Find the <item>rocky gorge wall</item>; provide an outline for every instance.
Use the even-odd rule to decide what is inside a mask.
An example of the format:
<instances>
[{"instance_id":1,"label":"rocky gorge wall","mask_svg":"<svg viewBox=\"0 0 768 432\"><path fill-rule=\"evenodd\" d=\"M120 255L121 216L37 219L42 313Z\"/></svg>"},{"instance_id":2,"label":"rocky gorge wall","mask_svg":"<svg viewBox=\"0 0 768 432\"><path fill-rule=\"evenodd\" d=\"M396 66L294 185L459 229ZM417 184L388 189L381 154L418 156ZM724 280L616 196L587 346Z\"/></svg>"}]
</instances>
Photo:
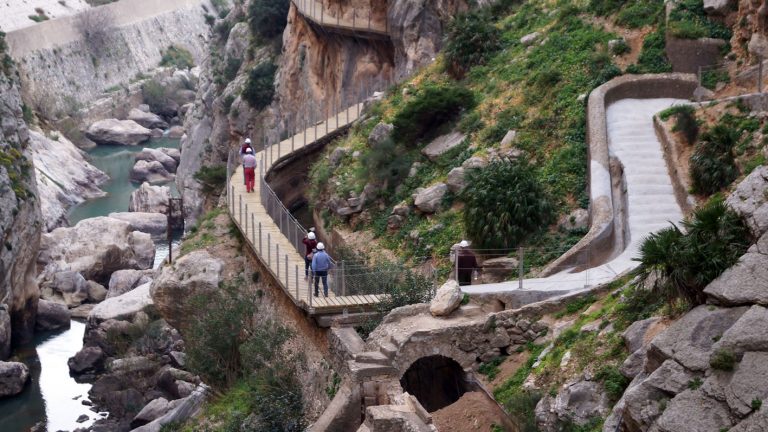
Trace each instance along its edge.
<instances>
[{"instance_id":1,"label":"rocky gorge wall","mask_svg":"<svg viewBox=\"0 0 768 432\"><path fill-rule=\"evenodd\" d=\"M47 117L75 111L83 105L95 100L107 90L118 85L127 84L139 74L150 71L159 65L163 51L171 45L178 45L190 51L198 63L206 56L209 27L205 21L205 11L202 6L209 3L196 0L175 0L168 2L157 2L142 0L116 3L95 9L112 17L105 32L104 41L96 44L85 39L77 28L78 16L70 16L11 32L7 36L11 54L19 66L25 101Z\"/></svg>"},{"instance_id":2,"label":"rocky gorge wall","mask_svg":"<svg viewBox=\"0 0 768 432\"><path fill-rule=\"evenodd\" d=\"M39 291L35 278L35 266L42 225L42 219L29 144L29 133L22 114L22 103L15 70L12 66L0 69L0 164L0 228L4 242L0 250L0 359L6 358L10 352L11 338L14 342L28 340L33 334ZM0 45L0 57L4 53Z\"/></svg>"}]
</instances>

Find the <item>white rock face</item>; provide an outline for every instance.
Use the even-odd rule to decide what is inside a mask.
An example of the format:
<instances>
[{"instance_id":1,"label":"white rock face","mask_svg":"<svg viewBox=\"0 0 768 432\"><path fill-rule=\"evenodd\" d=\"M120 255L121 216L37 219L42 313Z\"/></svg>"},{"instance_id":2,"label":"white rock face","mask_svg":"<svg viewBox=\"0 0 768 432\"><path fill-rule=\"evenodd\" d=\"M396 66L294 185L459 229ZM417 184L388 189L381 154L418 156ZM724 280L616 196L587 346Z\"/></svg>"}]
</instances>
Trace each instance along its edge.
<instances>
[{"instance_id":1,"label":"white rock face","mask_svg":"<svg viewBox=\"0 0 768 432\"><path fill-rule=\"evenodd\" d=\"M161 162L155 161L150 162L143 160L138 160L132 169L130 175L132 181L137 182L147 182L151 184L160 184L169 182L174 179L174 175L168 172Z\"/></svg>"},{"instance_id":2,"label":"white rock face","mask_svg":"<svg viewBox=\"0 0 768 432\"><path fill-rule=\"evenodd\" d=\"M152 135L152 131L131 120L106 119L94 123L87 129L86 134L87 137L98 144L105 145L137 145L150 139Z\"/></svg>"},{"instance_id":3,"label":"white rock face","mask_svg":"<svg viewBox=\"0 0 768 432\"><path fill-rule=\"evenodd\" d=\"M104 321L112 319L117 320L124 319L127 317L131 317L145 308L153 304L152 298L150 294L150 282L132 290L120 296L107 299L100 303L93 309L89 315L89 320Z\"/></svg>"},{"instance_id":4,"label":"white rock face","mask_svg":"<svg viewBox=\"0 0 768 432\"><path fill-rule=\"evenodd\" d=\"M130 229L134 231L139 231L150 234L154 236L159 236L167 234L167 216L163 214L159 213L131 212L121 212L119 213L111 213L107 216L111 218L122 220L130 224Z\"/></svg>"},{"instance_id":5,"label":"white rock face","mask_svg":"<svg viewBox=\"0 0 768 432\"><path fill-rule=\"evenodd\" d=\"M166 213L170 196L170 189L165 186L153 186L145 182L140 188L132 193L129 204L129 212Z\"/></svg>"},{"instance_id":6,"label":"white rock face","mask_svg":"<svg viewBox=\"0 0 768 432\"><path fill-rule=\"evenodd\" d=\"M123 269L147 269L152 266L155 254L155 247L149 234L132 231L129 223L119 220L105 217L81 220L74 228L59 228L42 236L40 251L37 262L39 267L44 268L41 278L63 271L69 270L80 272L85 279L105 283L113 272Z\"/></svg>"},{"instance_id":7,"label":"white rock face","mask_svg":"<svg viewBox=\"0 0 768 432\"><path fill-rule=\"evenodd\" d=\"M30 15L37 15L36 8L42 9L49 18L56 18L74 14L81 10L87 9L91 6L84 0L68 0L64 1L54 0L36 0L35 2L19 1L0 2L0 30L7 32L26 27L38 24L29 18Z\"/></svg>"},{"instance_id":8,"label":"white rock face","mask_svg":"<svg viewBox=\"0 0 768 432\"><path fill-rule=\"evenodd\" d=\"M49 231L66 224L66 215L69 208L86 200L100 197L106 194L98 187L108 180L108 176L103 172L89 163L83 152L61 134L56 132L59 140L53 140L36 131L30 131L30 146L34 161L38 191L40 197L42 214L44 215L46 228Z\"/></svg>"},{"instance_id":9,"label":"white rock face","mask_svg":"<svg viewBox=\"0 0 768 432\"><path fill-rule=\"evenodd\" d=\"M466 135L459 132L452 132L452 133L440 136L435 139L429 144L422 149L422 153L432 161L436 161L441 156L464 142Z\"/></svg>"}]
</instances>

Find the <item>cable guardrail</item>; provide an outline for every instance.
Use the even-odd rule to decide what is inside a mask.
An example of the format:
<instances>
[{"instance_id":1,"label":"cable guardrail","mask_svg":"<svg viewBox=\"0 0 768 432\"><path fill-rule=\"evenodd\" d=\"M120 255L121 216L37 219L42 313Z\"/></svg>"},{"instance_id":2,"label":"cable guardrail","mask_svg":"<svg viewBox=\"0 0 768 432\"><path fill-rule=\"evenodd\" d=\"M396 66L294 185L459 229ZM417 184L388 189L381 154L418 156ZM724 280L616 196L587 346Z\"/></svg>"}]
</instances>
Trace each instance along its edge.
<instances>
[{"instance_id":1,"label":"cable guardrail","mask_svg":"<svg viewBox=\"0 0 768 432\"><path fill-rule=\"evenodd\" d=\"M351 17L347 16L342 16L341 10L337 10L335 14L330 13L321 1L313 0L291 0L301 15L319 25L337 29L348 30L355 32L366 32L375 34L379 36L388 36L390 32L388 21L385 13L383 16L384 23L382 25L380 21L373 18L373 0L369 0L369 6L367 11L356 8L352 8Z\"/></svg>"}]
</instances>

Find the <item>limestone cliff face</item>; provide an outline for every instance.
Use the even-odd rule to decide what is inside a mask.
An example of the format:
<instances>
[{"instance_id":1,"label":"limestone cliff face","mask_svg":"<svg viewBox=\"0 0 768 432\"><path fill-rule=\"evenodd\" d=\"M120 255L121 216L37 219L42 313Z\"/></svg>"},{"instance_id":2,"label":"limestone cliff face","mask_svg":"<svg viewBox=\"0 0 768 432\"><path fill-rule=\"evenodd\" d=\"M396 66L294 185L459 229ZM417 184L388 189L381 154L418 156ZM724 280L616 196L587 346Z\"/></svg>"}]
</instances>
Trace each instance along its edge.
<instances>
[{"instance_id":1,"label":"limestone cliff face","mask_svg":"<svg viewBox=\"0 0 768 432\"><path fill-rule=\"evenodd\" d=\"M35 265L42 226L42 220L32 160L28 146L29 134L23 119L21 107L21 99L15 75L15 69L11 68L0 68L0 182L0 227L3 243L0 247L0 304L6 305L11 324L11 329L14 341L22 341L30 338L33 332L39 292L35 279ZM0 340L0 359L8 356L9 341L6 334L4 340ZM0 318L5 315L0 309ZM4 55L0 49L0 56Z\"/></svg>"},{"instance_id":2,"label":"limestone cliff face","mask_svg":"<svg viewBox=\"0 0 768 432\"><path fill-rule=\"evenodd\" d=\"M390 0L324 0L325 16L338 16L348 19L353 15L366 19L370 15L373 26L388 24L391 38L370 38L363 32L357 36L312 24L291 4L286 27L282 39L282 51L278 56L267 46L249 45L250 34L246 20L247 4L236 5L226 19L231 27L230 33L224 38L214 35L211 41L211 50L221 54L218 64L226 64L233 58L242 59L242 65L234 78L226 83L216 82L217 69L212 56L204 62L195 108L187 115L186 124L187 135L182 141L182 159L177 176L177 184L184 197L187 214L193 218L200 213L204 198L199 184L193 177L200 167L226 164L228 150L236 148L242 139L249 136L256 146L288 137L342 109L361 101L373 91L383 90L397 80L409 75L431 62L440 49L445 25L452 16L469 8L465 0ZM256 65L270 59L278 65L273 104L261 111L253 109L239 96L250 72Z\"/></svg>"}]
</instances>

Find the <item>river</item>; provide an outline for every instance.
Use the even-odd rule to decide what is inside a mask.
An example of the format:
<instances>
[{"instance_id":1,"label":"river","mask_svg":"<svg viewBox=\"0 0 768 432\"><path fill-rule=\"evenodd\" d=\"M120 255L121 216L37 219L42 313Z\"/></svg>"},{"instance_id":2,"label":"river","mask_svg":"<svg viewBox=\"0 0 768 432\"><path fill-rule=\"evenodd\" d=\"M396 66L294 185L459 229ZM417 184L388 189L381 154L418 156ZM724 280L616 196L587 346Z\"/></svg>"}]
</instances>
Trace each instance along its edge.
<instances>
[{"instance_id":1,"label":"river","mask_svg":"<svg viewBox=\"0 0 768 432\"><path fill-rule=\"evenodd\" d=\"M86 322L72 319L70 330L37 334L30 344L16 348L10 360L23 362L29 367L31 376L30 382L21 394L15 397L0 399L0 432L25 432L38 423L45 423L47 432L68 431L89 426L103 415L95 412L81 402L87 399L91 384L78 384L70 377L67 360L81 350ZM112 212L127 211L130 194L140 186L130 181L130 171L133 165L135 154L143 148L179 147L179 139L159 138L139 146L127 147L100 146L88 151L92 164L109 175L111 179L101 187L108 194L104 197L86 202L72 209L69 216L70 224L74 225L83 219L107 215ZM164 239L155 239L156 246L155 269L168 255L168 242ZM82 415L88 415L88 420L78 424L77 419ZM180 244L180 238L174 238L174 249ZM176 193L175 184L169 183L172 193Z\"/></svg>"}]
</instances>

